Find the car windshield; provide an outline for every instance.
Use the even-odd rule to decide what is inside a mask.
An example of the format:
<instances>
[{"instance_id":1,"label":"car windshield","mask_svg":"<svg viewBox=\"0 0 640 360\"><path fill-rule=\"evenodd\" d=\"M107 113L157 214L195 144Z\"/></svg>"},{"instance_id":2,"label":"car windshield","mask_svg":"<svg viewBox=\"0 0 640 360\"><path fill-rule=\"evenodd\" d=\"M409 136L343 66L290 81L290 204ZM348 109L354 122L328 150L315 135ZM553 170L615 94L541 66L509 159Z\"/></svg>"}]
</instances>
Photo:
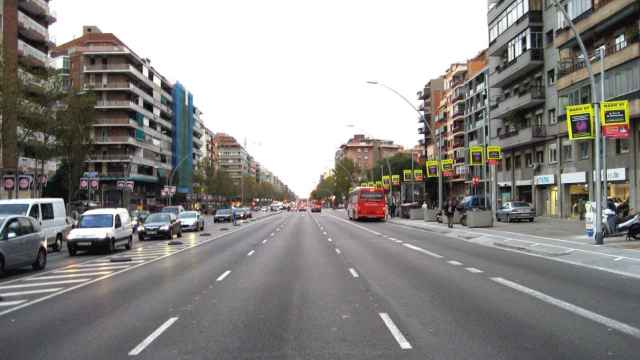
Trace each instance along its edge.
<instances>
[{"instance_id":1,"label":"car windshield","mask_svg":"<svg viewBox=\"0 0 640 360\"><path fill-rule=\"evenodd\" d=\"M515 208L516 207L529 207L529 204L525 202L513 202L512 201L511 206Z\"/></svg>"},{"instance_id":2,"label":"car windshield","mask_svg":"<svg viewBox=\"0 0 640 360\"><path fill-rule=\"evenodd\" d=\"M167 213L169 213L178 214L180 211L178 207L166 207L162 209L162 212Z\"/></svg>"},{"instance_id":3,"label":"car windshield","mask_svg":"<svg viewBox=\"0 0 640 360\"><path fill-rule=\"evenodd\" d=\"M216 215L224 215L231 214L231 209L219 209L216 213Z\"/></svg>"},{"instance_id":4,"label":"car windshield","mask_svg":"<svg viewBox=\"0 0 640 360\"><path fill-rule=\"evenodd\" d=\"M79 220L78 224L78 228L109 228L113 226L113 215L109 214L88 214L86 215L82 215Z\"/></svg>"},{"instance_id":5,"label":"car windshield","mask_svg":"<svg viewBox=\"0 0 640 360\"><path fill-rule=\"evenodd\" d=\"M146 219L145 223L167 223L171 221L171 217L169 214L163 213L156 213L149 215Z\"/></svg>"},{"instance_id":6,"label":"car windshield","mask_svg":"<svg viewBox=\"0 0 640 360\"><path fill-rule=\"evenodd\" d=\"M180 219L184 219L197 218L198 214L197 212L182 212L179 217Z\"/></svg>"},{"instance_id":7,"label":"car windshield","mask_svg":"<svg viewBox=\"0 0 640 360\"><path fill-rule=\"evenodd\" d=\"M0 204L0 215L26 215L27 212L29 208L29 204Z\"/></svg>"}]
</instances>

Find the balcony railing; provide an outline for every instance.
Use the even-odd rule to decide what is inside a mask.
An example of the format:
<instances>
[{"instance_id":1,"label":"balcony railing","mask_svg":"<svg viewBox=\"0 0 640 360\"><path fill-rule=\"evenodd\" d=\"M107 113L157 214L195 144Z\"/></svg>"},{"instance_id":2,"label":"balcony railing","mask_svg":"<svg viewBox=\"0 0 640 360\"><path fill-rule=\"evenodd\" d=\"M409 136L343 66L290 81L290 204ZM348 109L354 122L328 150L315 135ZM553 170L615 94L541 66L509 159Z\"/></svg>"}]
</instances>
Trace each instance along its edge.
<instances>
[{"instance_id":1,"label":"balcony railing","mask_svg":"<svg viewBox=\"0 0 640 360\"><path fill-rule=\"evenodd\" d=\"M49 65L49 59L47 54L33 47L26 43L21 40L18 40L18 53L23 56L32 58L39 62L44 66Z\"/></svg>"},{"instance_id":2,"label":"balcony railing","mask_svg":"<svg viewBox=\"0 0 640 360\"><path fill-rule=\"evenodd\" d=\"M37 34L40 40L49 40L49 34L48 29L44 26L40 24L22 12L18 10L18 21L25 29Z\"/></svg>"},{"instance_id":3,"label":"balcony railing","mask_svg":"<svg viewBox=\"0 0 640 360\"><path fill-rule=\"evenodd\" d=\"M559 61L558 78L563 77L584 68L586 64L583 58L573 57L575 58ZM624 50L633 44L640 42L640 33L635 33L621 43L609 45L605 47L605 58ZM590 59L595 57L599 58L600 49L593 49L589 55Z\"/></svg>"},{"instance_id":4,"label":"balcony railing","mask_svg":"<svg viewBox=\"0 0 640 360\"><path fill-rule=\"evenodd\" d=\"M518 62L518 59L523 55L521 55L508 62L506 62L497 66L496 69L497 72L500 73L506 70L510 67ZM531 53L531 60L541 61L544 59L543 56L543 50L541 49L529 49L525 51L527 51Z\"/></svg>"}]
</instances>

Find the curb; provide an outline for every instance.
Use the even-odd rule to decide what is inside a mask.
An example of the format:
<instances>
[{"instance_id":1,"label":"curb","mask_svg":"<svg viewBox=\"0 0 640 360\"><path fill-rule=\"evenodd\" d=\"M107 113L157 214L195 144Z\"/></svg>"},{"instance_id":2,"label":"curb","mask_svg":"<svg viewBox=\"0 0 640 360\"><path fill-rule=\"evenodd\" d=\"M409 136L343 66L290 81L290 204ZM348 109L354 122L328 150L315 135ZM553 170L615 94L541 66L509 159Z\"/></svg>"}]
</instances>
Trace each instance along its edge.
<instances>
[{"instance_id":1,"label":"curb","mask_svg":"<svg viewBox=\"0 0 640 360\"><path fill-rule=\"evenodd\" d=\"M530 253L538 255L546 256L551 257L557 257L571 254L569 251L559 252L558 253L541 251L535 250L528 247L507 244L503 242L493 242L493 245L499 247Z\"/></svg>"}]
</instances>

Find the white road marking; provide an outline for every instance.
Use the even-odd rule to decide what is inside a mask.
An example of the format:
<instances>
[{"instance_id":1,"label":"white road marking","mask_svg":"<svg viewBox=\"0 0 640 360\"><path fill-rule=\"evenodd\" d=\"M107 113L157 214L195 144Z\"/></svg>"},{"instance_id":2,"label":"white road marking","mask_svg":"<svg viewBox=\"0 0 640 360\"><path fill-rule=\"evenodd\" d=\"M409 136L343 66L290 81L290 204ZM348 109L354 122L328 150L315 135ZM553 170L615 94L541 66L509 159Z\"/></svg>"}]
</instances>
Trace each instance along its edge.
<instances>
[{"instance_id":1,"label":"white road marking","mask_svg":"<svg viewBox=\"0 0 640 360\"><path fill-rule=\"evenodd\" d=\"M341 254L341 253L340 249L336 248L335 250L337 254Z\"/></svg>"},{"instance_id":2,"label":"white road marking","mask_svg":"<svg viewBox=\"0 0 640 360\"><path fill-rule=\"evenodd\" d=\"M57 270L53 272L55 273L81 273L85 271L100 271L104 270L121 269L129 267L129 265L106 265L104 266L80 268L65 268L62 270Z\"/></svg>"},{"instance_id":3,"label":"white road marking","mask_svg":"<svg viewBox=\"0 0 640 360\"><path fill-rule=\"evenodd\" d=\"M50 288L48 289L30 290L26 291L16 292L0 293L0 297L4 297L19 296L35 294L48 293L55 292L60 290L63 288Z\"/></svg>"},{"instance_id":4,"label":"white road marking","mask_svg":"<svg viewBox=\"0 0 640 360\"><path fill-rule=\"evenodd\" d=\"M178 320L178 317L172 317L163 324L158 328L139 344L127 354L130 356L135 356L139 354L148 346L158 337L171 326L174 322Z\"/></svg>"},{"instance_id":5,"label":"white road marking","mask_svg":"<svg viewBox=\"0 0 640 360\"><path fill-rule=\"evenodd\" d=\"M273 233L270 234L271 238L272 237L276 235Z\"/></svg>"},{"instance_id":6,"label":"white road marking","mask_svg":"<svg viewBox=\"0 0 640 360\"><path fill-rule=\"evenodd\" d=\"M323 235L327 235L327 232L323 232Z\"/></svg>"},{"instance_id":7,"label":"white road marking","mask_svg":"<svg viewBox=\"0 0 640 360\"><path fill-rule=\"evenodd\" d=\"M63 284L78 283L90 280L91 279L85 278L87 279L78 279L58 281L49 282L41 283L32 283L16 285L2 286L0 286L0 290L12 289L32 287L45 286L61 285Z\"/></svg>"},{"instance_id":8,"label":"white road marking","mask_svg":"<svg viewBox=\"0 0 640 360\"><path fill-rule=\"evenodd\" d=\"M490 278L495 282L508 287L512 289L523 293L542 301L573 313L579 316L583 317L610 328L615 329L621 332L640 339L640 329L633 327L629 325L593 312L578 306L550 296L538 291L499 277Z\"/></svg>"},{"instance_id":9,"label":"white road marking","mask_svg":"<svg viewBox=\"0 0 640 360\"><path fill-rule=\"evenodd\" d=\"M431 252L419 247L415 246L411 244L404 243L402 245L408 248L421 253L437 258L442 258L442 256L438 254Z\"/></svg>"},{"instance_id":10,"label":"white road marking","mask_svg":"<svg viewBox=\"0 0 640 360\"><path fill-rule=\"evenodd\" d=\"M231 272L232 271L228 270L226 271L215 280L218 282L220 282L224 280Z\"/></svg>"},{"instance_id":11,"label":"white road marking","mask_svg":"<svg viewBox=\"0 0 640 360\"><path fill-rule=\"evenodd\" d=\"M255 252L256 251L252 250L246 255L248 256L252 256Z\"/></svg>"},{"instance_id":12,"label":"white road marking","mask_svg":"<svg viewBox=\"0 0 640 360\"><path fill-rule=\"evenodd\" d=\"M464 268L468 271L472 273L483 273L483 271L472 267L466 267L468 268Z\"/></svg>"},{"instance_id":13,"label":"white road marking","mask_svg":"<svg viewBox=\"0 0 640 360\"><path fill-rule=\"evenodd\" d=\"M351 268L349 268L349 271L354 278L358 278L359 276L359 275L355 269Z\"/></svg>"},{"instance_id":14,"label":"white road marking","mask_svg":"<svg viewBox=\"0 0 640 360\"><path fill-rule=\"evenodd\" d=\"M400 244L404 243L400 240L395 240L396 243Z\"/></svg>"},{"instance_id":15,"label":"white road marking","mask_svg":"<svg viewBox=\"0 0 640 360\"><path fill-rule=\"evenodd\" d=\"M262 242L262 244L266 244L268 241L268 239L264 239Z\"/></svg>"},{"instance_id":16,"label":"white road marking","mask_svg":"<svg viewBox=\"0 0 640 360\"><path fill-rule=\"evenodd\" d=\"M457 261L451 260L453 261L448 261L446 262L454 266L459 266L463 265L463 264Z\"/></svg>"},{"instance_id":17,"label":"white road marking","mask_svg":"<svg viewBox=\"0 0 640 360\"><path fill-rule=\"evenodd\" d=\"M78 265L73 265L67 267L69 268L73 268L94 267L107 266L114 265L114 263L112 262L103 262L99 263L90 263ZM135 264L142 263L145 261L143 260L131 260L133 261L128 261L127 264Z\"/></svg>"},{"instance_id":18,"label":"white road marking","mask_svg":"<svg viewBox=\"0 0 640 360\"><path fill-rule=\"evenodd\" d=\"M0 307L7 307L12 306L19 305L27 301L28 300L19 300L15 301L0 301Z\"/></svg>"},{"instance_id":19,"label":"white road marking","mask_svg":"<svg viewBox=\"0 0 640 360\"><path fill-rule=\"evenodd\" d=\"M31 278L30 278L24 280L31 281L35 281L47 279L55 279L74 278L86 276L105 275L113 273L110 271L100 271L102 272L86 273L78 274L60 275L46 276L42 276Z\"/></svg>"},{"instance_id":20,"label":"white road marking","mask_svg":"<svg viewBox=\"0 0 640 360\"><path fill-rule=\"evenodd\" d=\"M396 242L398 241L398 240L392 237L389 237L389 240Z\"/></svg>"},{"instance_id":21,"label":"white road marking","mask_svg":"<svg viewBox=\"0 0 640 360\"><path fill-rule=\"evenodd\" d=\"M618 257L612 260L615 261L616 261L616 262L624 259L624 257Z\"/></svg>"},{"instance_id":22,"label":"white road marking","mask_svg":"<svg viewBox=\"0 0 640 360\"><path fill-rule=\"evenodd\" d=\"M332 239L330 238L328 238L328 242L332 242Z\"/></svg>"},{"instance_id":23,"label":"white road marking","mask_svg":"<svg viewBox=\"0 0 640 360\"><path fill-rule=\"evenodd\" d=\"M412 346L407 340L402 333L395 324L387 313L379 313L379 315L399 345L401 349L407 350L408 349L412 349Z\"/></svg>"}]
</instances>

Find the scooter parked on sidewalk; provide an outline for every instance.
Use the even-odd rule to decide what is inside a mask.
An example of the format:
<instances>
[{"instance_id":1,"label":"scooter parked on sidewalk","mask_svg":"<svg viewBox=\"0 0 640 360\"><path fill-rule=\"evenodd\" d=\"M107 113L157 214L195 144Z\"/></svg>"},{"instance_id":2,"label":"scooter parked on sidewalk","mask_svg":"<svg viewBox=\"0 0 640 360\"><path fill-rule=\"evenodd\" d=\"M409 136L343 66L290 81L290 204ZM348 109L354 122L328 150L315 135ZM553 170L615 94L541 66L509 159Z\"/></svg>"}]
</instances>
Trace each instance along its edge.
<instances>
[{"instance_id":1,"label":"scooter parked on sidewalk","mask_svg":"<svg viewBox=\"0 0 640 360\"><path fill-rule=\"evenodd\" d=\"M608 208L603 210L603 224L604 236L607 237L626 236L628 241L631 238L638 239L640 236L640 214L633 214L626 217L621 217L616 215L616 212Z\"/></svg>"}]
</instances>

